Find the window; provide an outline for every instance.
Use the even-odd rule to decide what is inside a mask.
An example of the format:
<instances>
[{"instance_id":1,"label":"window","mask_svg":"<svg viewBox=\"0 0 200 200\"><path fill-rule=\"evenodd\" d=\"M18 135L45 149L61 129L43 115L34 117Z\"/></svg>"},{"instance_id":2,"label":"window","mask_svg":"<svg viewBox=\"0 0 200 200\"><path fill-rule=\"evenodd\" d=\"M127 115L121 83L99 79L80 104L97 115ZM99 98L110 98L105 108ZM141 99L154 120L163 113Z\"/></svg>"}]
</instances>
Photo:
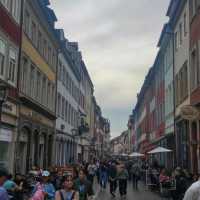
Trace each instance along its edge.
<instances>
[{"instance_id":1,"label":"window","mask_svg":"<svg viewBox=\"0 0 200 200\"><path fill-rule=\"evenodd\" d=\"M55 87L56 86L52 85L52 96L51 100L52 98L52 103L51 107L54 112L55 106Z\"/></svg>"},{"instance_id":2,"label":"window","mask_svg":"<svg viewBox=\"0 0 200 200\"><path fill-rule=\"evenodd\" d=\"M74 110L72 106L71 113L71 124L73 127L74 123L74 119L73 121L74 117Z\"/></svg>"},{"instance_id":3,"label":"window","mask_svg":"<svg viewBox=\"0 0 200 200\"><path fill-rule=\"evenodd\" d=\"M68 123L71 124L71 105L69 103L69 105L68 109L69 107L68 112Z\"/></svg>"},{"instance_id":4,"label":"window","mask_svg":"<svg viewBox=\"0 0 200 200\"><path fill-rule=\"evenodd\" d=\"M65 100L63 96L62 99L62 118L64 121L65 117L65 115L64 117L65 113Z\"/></svg>"},{"instance_id":5,"label":"window","mask_svg":"<svg viewBox=\"0 0 200 200\"><path fill-rule=\"evenodd\" d=\"M51 96L51 84L52 83L48 82L47 91L47 107L50 108L50 103L51 105L50 101L52 101L49 99L53 98Z\"/></svg>"},{"instance_id":6,"label":"window","mask_svg":"<svg viewBox=\"0 0 200 200\"><path fill-rule=\"evenodd\" d=\"M66 87L69 91L69 73L67 71L66 78Z\"/></svg>"},{"instance_id":7,"label":"window","mask_svg":"<svg viewBox=\"0 0 200 200\"><path fill-rule=\"evenodd\" d=\"M36 44L36 24L33 22L32 21L31 28L31 39L34 44Z\"/></svg>"},{"instance_id":8,"label":"window","mask_svg":"<svg viewBox=\"0 0 200 200\"><path fill-rule=\"evenodd\" d=\"M197 58L197 54L196 50L193 50L192 54L191 55L191 89L195 89L197 87L198 79L198 71Z\"/></svg>"},{"instance_id":9,"label":"window","mask_svg":"<svg viewBox=\"0 0 200 200\"><path fill-rule=\"evenodd\" d=\"M5 72L5 57L6 47L5 43L1 40L0 41L0 75L3 76L4 76Z\"/></svg>"},{"instance_id":10,"label":"window","mask_svg":"<svg viewBox=\"0 0 200 200\"><path fill-rule=\"evenodd\" d=\"M59 118L61 115L61 96L62 95L58 94L57 105L57 114Z\"/></svg>"},{"instance_id":11,"label":"window","mask_svg":"<svg viewBox=\"0 0 200 200\"><path fill-rule=\"evenodd\" d=\"M183 97L183 84L182 86L183 80L183 69L182 67L179 73L179 80L180 82L179 87L180 85L179 90L179 100L182 101Z\"/></svg>"},{"instance_id":12,"label":"window","mask_svg":"<svg viewBox=\"0 0 200 200\"><path fill-rule=\"evenodd\" d=\"M45 76L43 76L42 81L42 104L45 105L46 105L46 100L47 88L46 90L47 86L47 80Z\"/></svg>"},{"instance_id":13,"label":"window","mask_svg":"<svg viewBox=\"0 0 200 200\"><path fill-rule=\"evenodd\" d=\"M28 61L24 56L22 60L21 76L21 91L25 92L26 94L26 90L27 84L26 83L27 79Z\"/></svg>"},{"instance_id":14,"label":"window","mask_svg":"<svg viewBox=\"0 0 200 200\"><path fill-rule=\"evenodd\" d=\"M179 86L178 73L175 78L175 99L176 107L179 103Z\"/></svg>"},{"instance_id":15,"label":"window","mask_svg":"<svg viewBox=\"0 0 200 200\"><path fill-rule=\"evenodd\" d=\"M34 85L35 79L35 69L33 65L34 64L31 64L30 77L29 81L30 79L30 85L29 94L30 94L32 98L34 98L35 84Z\"/></svg>"},{"instance_id":16,"label":"window","mask_svg":"<svg viewBox=\"0 0 200 200\"><path fill-rule=\"evenodd\" d=\"M59 61L58 66L58 80L62 81L61 80L61 73L62 65L61 61Z\"/></svg>"},{"instance_id":17,"label":"window","mask_svg":"<svg viewBox=\"0 0 200 200\"><path fill-rule=\"evenodd\" d=\"M42 35L40 31L40 29L38 32L37 45L39 52L43 53L42 52Z\"/></svg>"},{"instance_id":18,"label":"window","mask_svg":"<svg viewBox=\"0 0 200 200\"><path fill-rule=\"evenodd\" d=\"M53 51L52 60L52 65L54 70L55 70L56 64L56 53L57 52Z\"/></svg>"},{"instance_id":19,"label":"window","mask_svg":"<svg viewBox=\"0 0 200 200\"><path fill-rule=\"evenodd\" d=\"M30 31L30 15L26 9L24 16L24 29L26 34L29 35Z\"/></svg>"},{"instance_id":20,"label":"window","mask_svg":"<svg viewBox=\"0 0 200 200\"><path fill-rule=\"evenodd\" d=\"M66 78L65 80L66 75L65 77L66 71L66 70L63 64L63 82L62 82L65 87L65 82Z\"/></svg>"},{"instance_id":21,"label":"window","mask_svg":"<svg viewBox=\"0 0 200 200\"><path fill-rule=\"evenodd\" d=\"M182 35L183 37L182 32L182 23L180 23L179 26L179 33L180 45L181 45L183 41L183 39Z\"/></svg>"},{"instance_id":22,"label":"window","mask_svg":"<svg viewBox=\"0 0 200 200\"><path fill-rule=\"evenodd\" d=\"M196 13L197 8L196 10L197 6L196 2L197 4L196 0L191 0L192 11L191 14L192 12L192 17L194 17Z\"/></svg>"},{"instance_id":23,"label":"window","mask_svg":"<svg viewBox=\"0 0 200 200\"><path fill-rule=\"evenodd\" d=\"M47 42L44 38L43 43L43 54L44 58L47 58Z\"/></svg>"},{"instance_id":24,"label":"window","mask_svg":"<svg viewBox=\"0 0 200 200\"><path fill-rule=\"evenodd\" d=\"M40 93L41 85L41 76L40 72L37 72L37 76L36 85L36 97L39 102L40 102L41 98L41 91Z\"/></svg>"},{"instance_id":25,"label":"window","mask_svg":"<svg viewBox=\"0 0 200 200\"><path fill-rule=\"evenodd\" d=\"M178 47L178 33L176 31L175 36L175 42L174 40L175 44L175 48L177 51Z\"/></svg>"},{"instance_id":26,"label":"window","mask_svg":"<svg viewBox=\"0 0 200 200\"><path fill-rule=\"evenodd\" d=\"M186 98L188 94L188 70L187 61L183 66L183 81L182 86L183 84L183 98Z\"/></svg>"},{"instance_id":27,"label":"window","mask_svg":"<svg viewBox=\"0 0 200 200\"><path fill-rule=\"evenodd\" d=\"M14 83L15 81L16 66L17 64L17 56L15 51L11 49L9 51L9 65L8 76L8 80Z\"/></svg>"},{"instance_id":28,"label":"window","mask_svg":"<svg viewBox=\"0 0 200 200\"><path fill-rule=\"evenodd\" d=\"M68 102L66 100L65 105L65 120L67 123L68 117Z\"/></svg>"},{"instance_id":29,"label":"window","mask_svg":"<svg viewBox=\"0 0 200 200\"><path fill-rule=\"evenodd\" d=\"M12 14L16 21L19 23L20 19L20 9L21 5L19 4L21 4L21 0L11 0L11 4Z\"/></svg>"},{"instance_id":30,"label":"window","mask_svg":"<svg viewBox=\"0 0 200 200\"><path fill-rule=\"evenodd\" d=\"M48 47L48 63L52 64L52 56L51 53L52 55L52 51L51 47Z\"/></svg>"},{"instance_id":31,"label":"window","mask_svg":"<svg viewBox=\"0 0 200 200\"><path fill-rule=\"evenodd\" d=\"M184 15L184 36L186 36L187 32L187 23L186 12Z\"/></svg>"}]
</instances>

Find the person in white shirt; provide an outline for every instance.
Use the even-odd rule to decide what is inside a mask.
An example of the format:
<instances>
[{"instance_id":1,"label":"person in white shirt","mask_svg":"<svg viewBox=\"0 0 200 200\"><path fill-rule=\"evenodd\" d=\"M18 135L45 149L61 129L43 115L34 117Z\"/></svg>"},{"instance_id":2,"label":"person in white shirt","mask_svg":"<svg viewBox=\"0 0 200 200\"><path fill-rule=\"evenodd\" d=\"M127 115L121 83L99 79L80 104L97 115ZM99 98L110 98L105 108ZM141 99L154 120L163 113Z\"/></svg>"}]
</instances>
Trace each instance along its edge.
<instances>
[{"instance_id":1,"label":"person in white shirt","mask_svg":"<svg viewBox=\"0 0 200 200\"><path fill-rule=\"evenodd\" d=\"M200 178L198 181L192 184L186 192L183 200L200 200Z\"/></svg>"}]
</instances>

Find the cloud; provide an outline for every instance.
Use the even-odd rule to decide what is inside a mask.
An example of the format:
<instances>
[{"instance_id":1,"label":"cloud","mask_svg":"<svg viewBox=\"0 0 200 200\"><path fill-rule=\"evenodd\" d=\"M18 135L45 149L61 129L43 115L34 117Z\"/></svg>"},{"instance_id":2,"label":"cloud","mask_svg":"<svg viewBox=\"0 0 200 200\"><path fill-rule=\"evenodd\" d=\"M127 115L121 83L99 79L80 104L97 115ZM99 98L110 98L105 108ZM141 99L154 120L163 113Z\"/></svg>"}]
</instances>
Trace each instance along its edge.
<instances>
[{"instance_id":1,"label":"cloud","mask_svg":"<svg viewBox=\"0 0 200 200\"><path fill-rule=\"evenodd\" d=\"M111 120L112 128L111 130L113 135L119 134L126 128L128 117L135 104L137 94L140 90L146 74L153 63L157 51L156 47L163 24L168 20L165 16L169 0L91 0L50 0L59 20L57 26L65 29L65 35L69 40L78 41L87 67L95 86L95 94L98 102L101 106L105 116Z\"/></svg>"}]
</instances>

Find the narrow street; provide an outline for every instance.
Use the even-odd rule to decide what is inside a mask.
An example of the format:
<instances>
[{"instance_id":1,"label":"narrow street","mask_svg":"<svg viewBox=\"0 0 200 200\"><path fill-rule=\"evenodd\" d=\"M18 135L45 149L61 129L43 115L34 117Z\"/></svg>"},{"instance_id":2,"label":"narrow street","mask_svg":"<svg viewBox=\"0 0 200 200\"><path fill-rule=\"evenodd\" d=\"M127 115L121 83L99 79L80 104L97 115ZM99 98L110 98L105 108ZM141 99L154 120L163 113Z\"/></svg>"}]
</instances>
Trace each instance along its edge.
<instances>
[{"instance_id":1,"label":"narrow street","mask_svg":"<svg viewBox=\"0 0 200 200\"><path fill-rule=\"evenodd\" d=\"M128 184L128 188L126 200L156 200L160 200L161 198L156 194L146 190L145 186L144 185L140 185L139 190L135 190L133 189L131 184ZM100 189L97 189L97 193L95 197L95 200L108 200L112 199L119 200L121 199L118 191L117 190L116 197L117 198L113 198L110 194L109 192L109 188L107 185L107 189L105 192L104 190L100 191Z\"/></svg>"}]
</instances>

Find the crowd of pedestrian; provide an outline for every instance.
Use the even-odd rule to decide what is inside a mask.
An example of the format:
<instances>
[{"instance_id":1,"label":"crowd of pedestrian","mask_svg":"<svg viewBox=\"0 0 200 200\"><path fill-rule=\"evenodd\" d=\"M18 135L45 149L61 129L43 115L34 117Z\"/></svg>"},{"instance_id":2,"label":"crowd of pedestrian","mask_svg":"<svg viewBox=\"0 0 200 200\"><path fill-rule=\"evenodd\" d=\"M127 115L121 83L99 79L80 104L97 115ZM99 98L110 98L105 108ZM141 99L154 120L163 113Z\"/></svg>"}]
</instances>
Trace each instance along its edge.
<instances>
[{"instance_id":1,"label":"crowd of pedestrian","mask_svg":"<svg viewBox=\"0 0 200 200\"><path fill-rule=\"evenodd\" d=\"M187 169L183 169L179 167L172 169L171 170L159 165L157 162L153 162L151 166L148 162L135 162L132 166L131 171L134 188L137 189L138 187L138 180L143 180L150 189L160 192L160 194L169 197L174 200L199 200L200 198L200 187L198 188L199 190L199 194L195 196L199 197L197 198L187 198L188 194L187 190L191 191L190 187L194 188L195 185L200 185L199 179L199 175L190 173Z\"/></svg>"},{"instance_id":2,"label":"crowd of pedestrian","mask_svg":"<svg viewBox=\"0 0 200 200\"><path fill-rule=\"evenodd\" d=\"M112 160L102 161L96 160L90 163L87 163L72 165L66 169L65 167L53 167L46 170L42 170L34 166L29 172L27 176L23 176L17 173L14 177L6 172L6 170L0 169L0 200L92 200L95 194L93 186L98 184L102 192L104 192L109 188L110 194L113 198L116 197L118 189L121 199L125 199L127 195L127 187L128 181L132 182L133 189L138 190L138 182L140 181L146 183L147 172L152 185L159 190L161 186L166 189L170 189L170 195L173 200L200 200L200 182L198 179L198 175L192 175L186 170L182 169L179 167L171 171L157 165L151 166L144 162L128 162L117 160ZM172 190L172 183L174 184ZM145 184L143 184L144 188Z\"/></svg>"}]
</instances>

